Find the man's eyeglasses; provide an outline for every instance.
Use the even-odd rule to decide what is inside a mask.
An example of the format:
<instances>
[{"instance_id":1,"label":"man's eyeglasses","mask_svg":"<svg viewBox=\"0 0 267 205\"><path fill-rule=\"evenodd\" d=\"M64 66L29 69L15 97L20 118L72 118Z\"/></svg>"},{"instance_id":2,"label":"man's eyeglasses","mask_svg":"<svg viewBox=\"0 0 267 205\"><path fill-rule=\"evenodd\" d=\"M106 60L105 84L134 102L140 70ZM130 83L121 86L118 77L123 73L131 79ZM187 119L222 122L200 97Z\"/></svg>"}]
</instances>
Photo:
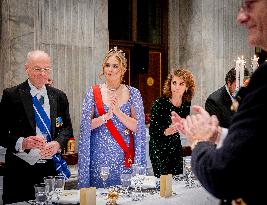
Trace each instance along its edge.
<instances>
[{"instance_id":1,"label":"man's eyeglasses","mask_svg":"<svg viewBox=\"0 0 267 205\"><path fill-rule=\"evenodd\" d=\"M37 72L50 72L52 69L49 67L43 68L37 67L33 67L32 69Z\"/></svg>"},{"instance_id":2,"label":"man's eyeglasses","mask_svg":"<svg viewBox=\"0 0 267 205\"><path fill-rule=\"evenodd\" d=\"M243 0L241 4L241 10L242 8L244 12L250 12L254 3L258 1L259 0Z\"/></svg>"}]
</instances>

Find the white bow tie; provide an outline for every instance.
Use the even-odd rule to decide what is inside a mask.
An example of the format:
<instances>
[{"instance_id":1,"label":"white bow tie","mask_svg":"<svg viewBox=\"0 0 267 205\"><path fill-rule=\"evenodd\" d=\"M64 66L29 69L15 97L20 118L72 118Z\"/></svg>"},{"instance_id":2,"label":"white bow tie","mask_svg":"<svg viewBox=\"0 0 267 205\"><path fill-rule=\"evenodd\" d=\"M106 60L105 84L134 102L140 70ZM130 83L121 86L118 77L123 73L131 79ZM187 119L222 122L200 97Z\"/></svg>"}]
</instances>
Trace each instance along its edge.
<instances>
[{"instance_id":1,"label":"white bow tie","mask_svg":"<svg viewBox=\"0 0 267 205\"><path fill-rule=\"evenodd\" d=\"M34 89L32 93L34 97L35 96L37 95L38 96L45 96L46 94L45 89L41 89L41 90Z\"/></svg>"}]
</instances>

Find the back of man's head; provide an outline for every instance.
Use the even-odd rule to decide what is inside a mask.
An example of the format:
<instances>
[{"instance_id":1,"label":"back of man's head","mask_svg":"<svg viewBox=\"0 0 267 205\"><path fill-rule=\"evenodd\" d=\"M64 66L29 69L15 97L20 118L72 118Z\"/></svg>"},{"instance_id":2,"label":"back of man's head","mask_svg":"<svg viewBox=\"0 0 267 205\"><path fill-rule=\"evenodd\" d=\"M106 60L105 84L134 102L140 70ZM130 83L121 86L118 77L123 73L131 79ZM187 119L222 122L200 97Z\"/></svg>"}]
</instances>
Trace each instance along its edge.
<instances>
[{"instance_id":1,"label":"back of man's head","mask_svg":"<svg viewBox=\"0 0 267 205\"><path fill-rule=\"evenodd\" d=\"M227 85L228 81L231 85L236 79L236 72L235 67L234 67L230 69L227 73L225 77L225 82Z\"/></svg>"},{"instance_id":2,"label":"back of man's head","mask_svg":"<svg viewBox=\"0 0 267 205\"><path fill-rule=\"evenodd\" d=\"M231 68L228 72L225 77L225 82L227 85L228 81L231 85L236 79L236 71L234 66L233 68ZM251 74L251 73L248 68L245 67L244 72L244 79L246 79L250 78Z\"/></svg>"}]
</instances>

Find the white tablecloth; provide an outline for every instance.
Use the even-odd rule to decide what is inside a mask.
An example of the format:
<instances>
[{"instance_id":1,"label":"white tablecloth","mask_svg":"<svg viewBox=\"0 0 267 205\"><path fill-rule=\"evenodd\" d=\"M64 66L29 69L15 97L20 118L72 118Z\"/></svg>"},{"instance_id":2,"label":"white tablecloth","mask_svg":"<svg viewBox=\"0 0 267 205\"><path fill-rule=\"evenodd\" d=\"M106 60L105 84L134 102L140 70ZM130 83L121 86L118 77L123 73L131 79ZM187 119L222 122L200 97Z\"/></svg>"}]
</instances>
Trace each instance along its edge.
<instances>
[{"instance_id":1,"label":"white tablecloth","mask_svg":"<svg viewBox=\"0 0 267 205\"><path fill-rule=\"evenodd\" d=\"M171 197L165 198L160 197L158 192L154 194L146 194L146 196L143 200L139 201L132 201L131 198L125 197L120 196L117 202L120 205L219 205L219 200L210 195L204 188L200 186L193 188L189 188L185 187L185 183L181 181L173 181L173 190L174 194ZM79 190L64 190L63 196L61 197L60 202L62 204L77 204L79 201ZM96 205L106 205L106 199L99 193L103 192L103 189L97 189L97 198ZM24 202L15 203L13 204L19 205L28 204Z\"/></svg>"},{"instance_id":2,"label":"white tablecloth","mask_svg":"<svg viewBox=\"0 0 267 205\"><path fill-rule=\"evenodd\" d=\"M155 194L151 195L152 194L146 194L146 197L141 201L132 201L131 198L119 197L117 203L120 205L219 205L219 200L210 195L204 188L200 186L193 188L189 188L185 187L185 183L182 181L177 181L173 180L173 190L174 194L170 197L166 198L159 197L159 192ZM71 204L77 204L79 201L79 190L64 190L63 195L60 200L60 203ZM147 128L146 133L147 140L146 144L147 166L148 175L153 175L153 172L151 162L149 158L149 134ZM96 205L106 205L106 199L99 193L103 192L103 189L97 189L97 200ZM25 205L25 202L19 202L21 203L16 203L16 205ZM185 144L184 140L182 144Z\"/></svg>"},{"instance_id":3,"label":"white tablecloth","mask_svg":"<svg viewBox=\"0 0 267 205\"><path fill-rule=\"evenodd\" d=\"M204 188L200 186L193 188L189 188L185 187L185 183L181 181L173 181L173 190L174 194L171 197L165 198L160 197L158 192L154 194L147 194L143 200L139 201L132 201L132 198L120 196L117 202L120 205L177 205L219 205L219 200L210 195ZM65 195L61 198L60 203L66 203L75 202L79 201L79 190L65 190ZM104 191L101 189L97 189L97 205L105 205L107 201L104 197L99 194Z\"/></svg>"}]
</instances>

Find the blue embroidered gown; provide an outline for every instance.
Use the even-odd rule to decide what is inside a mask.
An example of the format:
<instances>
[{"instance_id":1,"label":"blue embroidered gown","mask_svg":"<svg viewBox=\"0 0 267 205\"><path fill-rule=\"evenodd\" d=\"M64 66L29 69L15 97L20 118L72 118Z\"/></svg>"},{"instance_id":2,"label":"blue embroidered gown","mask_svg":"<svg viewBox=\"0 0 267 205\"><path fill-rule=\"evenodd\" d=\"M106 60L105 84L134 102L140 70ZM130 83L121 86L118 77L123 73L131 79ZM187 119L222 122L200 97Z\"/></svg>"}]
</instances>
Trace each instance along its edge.
<instances>
[{"instance_id":1,"label":"blue embroidered gown","mask_svg":"<svg viewBox=\"0 0 267 205\"><path fill-rule=\"evenodd\" d=\"M106 187L121 184L120 177L120 173L131 173L130 169L125 168L124 163L124 152L111 135L105 124L102 125L92 130L91 127L91 122L93 118L100 117L95 103L92 87L87 93L83 104L80 134L78 152L78 188L89 187L96 187L98 188L103 187L103 182L100 176L100 166L109 166L109 176L106 182ZM146 142L145 123L143 103L139 90L129 86L130 97L127 103L121 105L120 109L129 116L131 112L131 106L134 106L137 122L137 132L133 133L135 152L135 163L146 167ZM115 126L123 137L128 146L129 144L129 134L126 136L124 132L126 128L119 120L115 114L111 118ZM105 113L108 111L108 106L104 104Z\"/></svg>"}]
</instances>

